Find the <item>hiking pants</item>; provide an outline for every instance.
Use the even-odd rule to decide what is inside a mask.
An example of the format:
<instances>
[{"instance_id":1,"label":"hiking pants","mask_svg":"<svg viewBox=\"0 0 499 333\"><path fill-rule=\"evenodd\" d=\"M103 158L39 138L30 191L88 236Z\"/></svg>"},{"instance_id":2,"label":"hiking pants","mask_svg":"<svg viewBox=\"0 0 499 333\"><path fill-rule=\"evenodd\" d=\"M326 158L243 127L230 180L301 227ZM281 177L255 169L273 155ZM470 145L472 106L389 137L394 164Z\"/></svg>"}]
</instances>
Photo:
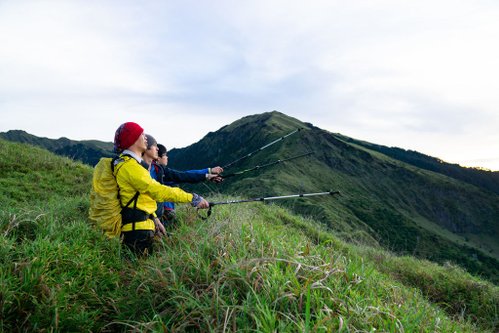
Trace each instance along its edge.
<instances>
[{"instance_id":1,"label":"hiking pants","mask_svg":"<svg viewBox=\"0 0 499 333\"><path fill-rule=\"evenodd\" d=\"M133 231L123 232L123 245L125 246L138 256L146 256L152 253L153 247L154 231L150 230L135 230Z\"/></svg>"}]
</instances>

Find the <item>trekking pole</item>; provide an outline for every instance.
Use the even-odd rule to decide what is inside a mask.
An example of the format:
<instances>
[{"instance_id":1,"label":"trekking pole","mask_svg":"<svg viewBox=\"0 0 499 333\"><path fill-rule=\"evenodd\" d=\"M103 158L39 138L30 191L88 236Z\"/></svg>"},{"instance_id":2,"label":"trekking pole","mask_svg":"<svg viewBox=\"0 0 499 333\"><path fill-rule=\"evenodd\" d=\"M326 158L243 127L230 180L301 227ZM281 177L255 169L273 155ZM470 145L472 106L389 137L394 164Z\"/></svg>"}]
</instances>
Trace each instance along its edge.
<instances>
[{"instance_id":1,"label":"trekking pole","mask_svg":"<svg viewBox=\"0 0 499 333\"><path fill-rule=\"evenodd\" d=\"M332 195L330 196L337 195L341 195L340 191L328 191L324 192L297 194L269 197L263 197L247 199L237 200L231 200L219 202L209 202L209 206L206 217L201 216L198 209L198 216L205 220L210 216L212 211L212 207L218 205L230 204L234 204L260 201L261 202L284 199L295 198L308 197L315 196Z\"/></svg>"},{"instance_id":2,"label":"trekking pole","mask_svg":"<svg viewBox=\"0 0 499 333\"><path fill-rule=\"evenodd\" d=\"M307 152L309 153L306 153L294 156L284 159L280 159L276 161L261 165L258 165L252 168L240 171L225 175L220 175L223 179L227 178L244 174L244 173L256 170L277 164L295 159L306 156L307 156L313 153L311 152Z\"/></svg>"},{"instance_id":3,"label":"trekking pole","mask_svg":"<svg viewBox=\"0 0 499 333\"><path fill-rule=\"evenodd\" d=\"M250 157L254 154L269 147L278 142L300 131L303 128L298 128L290 133L275 140L269 143L250 153L239 158L228 164L222 167L225 169L242 160L246 158Z\"/></svg>"}]
</instances>

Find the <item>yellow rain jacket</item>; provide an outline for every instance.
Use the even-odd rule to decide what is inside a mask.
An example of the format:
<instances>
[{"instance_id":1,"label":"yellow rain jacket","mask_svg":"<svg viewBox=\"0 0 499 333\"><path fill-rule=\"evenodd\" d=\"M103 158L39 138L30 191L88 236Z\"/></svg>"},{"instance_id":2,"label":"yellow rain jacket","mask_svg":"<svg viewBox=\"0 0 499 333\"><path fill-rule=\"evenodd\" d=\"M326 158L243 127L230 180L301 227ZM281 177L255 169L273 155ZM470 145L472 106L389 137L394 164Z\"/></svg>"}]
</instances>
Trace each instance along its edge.
<instances>
[{"instance_id":1,"label":"yellow rain jacket","mask_svg":"<svg viewBox=\"0 0 499 333\"><path fill-rule=\"evenodd\" d=\"M170 187L163 185L151 178L150 173L132 157L125 155L121 155L118 163L114 168L114 174L120 190L120 197L121 205L125 206L134 196L138 192L140 193L137 200L136 208L142 211L155 216L155 212L157 208L156 202L163 202L167 201L172 202L189 203L193 200L193 195L178 188ZM141 222L135 222L135 230L155 230L154 220L148 219ZM131 231L133 227L131 222L122 225L121 232Z\"/></svg>"}]
</instances>

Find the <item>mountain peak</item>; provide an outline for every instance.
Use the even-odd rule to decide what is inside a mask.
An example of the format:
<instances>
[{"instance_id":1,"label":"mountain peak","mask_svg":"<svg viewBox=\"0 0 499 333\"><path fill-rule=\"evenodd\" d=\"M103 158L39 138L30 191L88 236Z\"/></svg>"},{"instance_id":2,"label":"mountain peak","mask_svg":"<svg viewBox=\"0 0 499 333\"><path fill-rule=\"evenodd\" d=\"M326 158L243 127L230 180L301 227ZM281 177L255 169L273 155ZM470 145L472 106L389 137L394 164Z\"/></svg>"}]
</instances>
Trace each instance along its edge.
<instances>
[{"instance_id":1,"label":"mountain peak","mask_svg":"<svg viewBox=\"0 0 499 333\"><path fill-rule=\"evenodd\" d=\"M396 155L381 150L372 145L329 132L276 111L272 111L244 117L206 136L198 142L180 150L172 150L169 154L171 163L180 170L198 169L213 165L230 166L228 173L255 170L228 179L218 186L219 191L231 193L243 193L246 197L297 193L318 192L330 189L339 189L346 195L337 201L297 201L290 204L293 210L307 216L312 216L348 239L372 245L378 243L404 254L408 253L442 262L446 260L457 262L477 273L491 277L496 274L495 266L499 253L495 244L483 235L497 235L499 230L493 221L497 221L499 210L497 194L484 191L480 188L460 180L447 177L442 173L430 172L402 160L409 154L402 150ZM313 151L312 155L267 168L260 166L302 154ZM483 268L474 267L474 256L483 264ZM432 251L435 243L439 243L439 250L437 254ZM305 129L291 136L285 136L299 128ZM202 193L207 189L199 187L196 192Z\"/></svg>"},{"instance_id":2,"label":"mountain peak","mask_svg":"<svg viewBox=\"0 0 499 333\"><path fill-rule=\"evenodd\" d=\"M220 131L230 132L239 128L243 128L252 127L256 130L270 131L285 132L300 128L310 127L311 126L295 118L289 116L281 112L275 110L272 111L246 116L232 123L221 128Z\"/></svg>"}]
</instances>

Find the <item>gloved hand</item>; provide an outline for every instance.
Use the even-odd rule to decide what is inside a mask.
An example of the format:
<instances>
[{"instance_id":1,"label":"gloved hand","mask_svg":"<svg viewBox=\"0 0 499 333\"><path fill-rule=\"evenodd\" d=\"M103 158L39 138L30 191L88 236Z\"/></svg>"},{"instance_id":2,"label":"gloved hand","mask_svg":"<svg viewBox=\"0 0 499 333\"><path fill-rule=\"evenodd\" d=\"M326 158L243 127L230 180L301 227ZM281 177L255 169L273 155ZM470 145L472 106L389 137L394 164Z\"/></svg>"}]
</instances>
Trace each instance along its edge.
<instances>
[{"instance_id":1,"label":"gloved hand","mask_svg":"<svg viewBox=\"0 0 499 333\"><path fill-rule=\"evenodd\" d=\"M204 209L209 208L209 203L204 198L199 195L195 193L192 193L193 197L191 204L192 206L197 208L200 209Z\"/></svg>"}]
</instances>

